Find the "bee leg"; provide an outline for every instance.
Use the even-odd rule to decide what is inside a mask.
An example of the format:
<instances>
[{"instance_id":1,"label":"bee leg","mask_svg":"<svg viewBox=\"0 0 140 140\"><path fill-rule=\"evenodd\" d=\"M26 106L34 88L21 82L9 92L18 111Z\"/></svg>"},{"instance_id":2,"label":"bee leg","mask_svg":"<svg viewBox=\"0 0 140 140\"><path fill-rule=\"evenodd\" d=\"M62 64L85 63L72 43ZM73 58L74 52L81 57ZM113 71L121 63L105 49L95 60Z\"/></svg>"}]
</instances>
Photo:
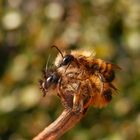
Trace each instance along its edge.
<instances>
[{"instance_id":1,"label":"bee leg","mask_svg":"<svg viewBox=\"0 0 140 140\"><path fill-rule=\"evenodd\" d=\"M72 109L72 106L71 108L68 102L68 99L66 98L70 98L66 96L68 95L65 96L62 91L61 88L57 94L61 100L61 102L65 109Z\"/></svg>"},{"instance_id":2,"label":"bee leg","mask_svg":"<svg viewBox=\"0 0 140 140\"><path fill-rule=\"evenodd\" d=\"M62 91L61 86L62 82L61 84L62 79L60 78L58 82L57 89L58 87L58 91L57 95L60 97L61 101L65 108L67 108L66 100L64 94L63 93L63 89Z\"/></svg>"},{"instance_id":3,"label":"bee leg","mask_svg":"<svg viewBox=\"0 0 140 140\"><path fill-rule=\"evenodd\" d=\"M91 82L90 80L87 80L89 92L90 94L88 97L88 99L86 103L84 103L84 109L88 108L92 102L92 97L91 93L93 92Z\"/></svg>"},{"instance_id":4,"label":"bee leg","mask_svg":"<svg viewBox=\"0 0 140 140\"><path fill-rule=\"evenodd\" d=\"M106 81L102 74L99 73L97 74L99 78L102 82L106 82Z\"/></svg>"},{"instance_id":5,"label":"bee leg","mask_svg":"<svg viewBox=\"0 0 140 140\"><path fill-rule=\"evenodd\" d=\"M105 79L104 79L103 75L98 73L98 76L101 82L101 89L100 94L102 94L104 86Z\"/></svg>"},{"instance_id":6,"label":"bee leg","mask_svg":"<svg viewBox=\"0 0 140 140\"><path fill-rule=\"evenodd\" d=\"M66 72L66 71L70 65L70 63L69 63L65 70L65 74Z\"/></svg>"},{"instance_id":7,"label":"bee leg","mask_svg":"<svg viewBox=\"0 0 140 140\"><path fill-rule=\"evenodd\" d=\"M85 108L84 107L83 113L82 111L83 115L85 115L86 111L87 113L88 108L89 107Z\"/></svg>"},{"instance_id":8,"label":"bee leg","mask_svg":"<svg viewBox=\"0 0 140 140\"><path fill-rule=\"evenodd\" d=\"M83 111L83 100L81 100L81 98L79 94L75 94L73 100L73 112L78 113Z\"/></svg>"},{"instance_id":9,"label":"bee leg","mask_svg":"<svg viewBox=\"0 0 140 140\"><path fill-rule=\"evenodd\" d=\"M103 92L104 84L101 80L101 87L100 94L104 93Z\"/></svg>"},{"instance_id":10,"label":"bee leg","mask_svg":"<svg viewBox=\"0 0 140 140\"><path fill-rule=\"evenodd\" d=\"M82 91L80 89L80 85L81 85L80 83L77 91L74 95L73 100L73 112L77 113L82 112L83 112L83 101L81 97L81 93Z\"/></svg>"},{"instance_id":11,"label":"bee leg","mask_svg":"<svg viewBox=\"0 0 140 140\"><path fill-rule=\"evenodd\" d=\"M118 89L111 83L109 83L110 86L113 90L118 91Z\"/></svg>"},{"instance_id":12,"label":"bee leg","mask_svg":"<svg viewBox=\"0 0 140 140\"><path fill-rule=\"evenodd\" d=\"M91 95L86 103L84 103L84 109L88 108L92 101L92 98Z\"/></svg>"}]
</instances>

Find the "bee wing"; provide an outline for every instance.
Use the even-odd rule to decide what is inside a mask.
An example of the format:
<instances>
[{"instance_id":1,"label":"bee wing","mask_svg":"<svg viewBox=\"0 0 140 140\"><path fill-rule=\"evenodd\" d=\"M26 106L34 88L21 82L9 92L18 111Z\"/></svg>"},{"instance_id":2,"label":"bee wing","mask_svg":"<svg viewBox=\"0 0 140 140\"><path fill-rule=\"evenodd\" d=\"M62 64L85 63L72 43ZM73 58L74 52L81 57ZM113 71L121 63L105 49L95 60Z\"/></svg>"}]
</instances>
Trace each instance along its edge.
<instances>
[{"instance_id":1,"label":"bee wing","mask_svg":"<svg viewBox=\"0 0 140 140\"><path fill-rule=\"evenodd\" d=\"M118 89L111 83L109 83L109 85L113 90L118 91Z\"/></svg>"},{"instance_id":2,"label":"bee wing","mask_svg":"<svg viewBox=\"0 0 140 140\"><path fill-rule=\"evenodd\" d=\"M111 83L109 83L110 87L118 94L119 93L119 89L118 89Z\"/></svg>"},{"instance_id":3,"label":"bee wing","mask_svg":"<svg viewBox=\"0 0 140 140\"><path fill-rule=\"evenodd\" d=\"M117 66L119 65L113 64L111 62L111 66L112 64L113 69L118 70L122 70L121 67Z\"/></svg>"}]
</instances>

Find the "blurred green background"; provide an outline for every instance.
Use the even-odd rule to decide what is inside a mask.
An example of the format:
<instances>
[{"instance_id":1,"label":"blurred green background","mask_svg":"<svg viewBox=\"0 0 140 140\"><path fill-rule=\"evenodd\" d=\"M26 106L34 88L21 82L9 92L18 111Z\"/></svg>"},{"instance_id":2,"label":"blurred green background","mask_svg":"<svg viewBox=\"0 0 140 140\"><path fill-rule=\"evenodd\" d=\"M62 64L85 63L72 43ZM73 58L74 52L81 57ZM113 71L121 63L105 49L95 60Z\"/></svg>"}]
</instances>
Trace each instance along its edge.
<instances>
[{"instance_id":1,"label":"blurred green background","mask_svg":"<svg viewBox=\"0 0 140 140\"><path fill-rule=\"evenodd\" d=\"M64 135L60 140L139 140L140 138L140 55L140 0L76 0L78 1L70 0L0 0L0 140L27 140L31 139L46 126L56 119L63 109L59 99L54 95L48 94L44 99L38 85L38 80L41 76L41 72L45 65L49 54L51 54L50 67L58 53L55 49L49 49L50 46L54 44L58 46L61 50L66 49L81 49L79 48L94 50L96 51L96 57L108 60L122 67L122 71L117 72L115 83L119 90L119 94L115 96L110 104L105 109L95 109L92 107L88 110L87 114L79 124Z\"/></svg>"}]
</instances>

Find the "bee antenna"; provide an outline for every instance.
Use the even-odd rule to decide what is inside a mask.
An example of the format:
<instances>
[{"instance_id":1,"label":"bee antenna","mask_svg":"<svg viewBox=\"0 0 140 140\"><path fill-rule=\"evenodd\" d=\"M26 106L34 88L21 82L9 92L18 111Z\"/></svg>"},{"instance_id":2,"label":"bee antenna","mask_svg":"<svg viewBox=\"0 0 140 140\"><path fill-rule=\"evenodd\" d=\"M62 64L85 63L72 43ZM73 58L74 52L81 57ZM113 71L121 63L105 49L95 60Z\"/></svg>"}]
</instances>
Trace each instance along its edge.
<instances>
[{"instance_id":1,"label":"bee antenna","mask_svg":"<svg viewBox=\"0 0 140 140\"><path fill-rule=\"evenodd\" d=\"M63 59L64 57L62 53L58 47L54 45L50 48L56 48L61 55Z\"/></svg>"},{"instance_id":2,"label":"bee antenna","mask_svg":"<svg viewBox=\"0 0 140 140\"><path fill-rule=\"evenodd\" d=\"M49 61L51 56L50 54L49 54L46 65L46 70L48 70Z\"/></svg>"}]
</instances>

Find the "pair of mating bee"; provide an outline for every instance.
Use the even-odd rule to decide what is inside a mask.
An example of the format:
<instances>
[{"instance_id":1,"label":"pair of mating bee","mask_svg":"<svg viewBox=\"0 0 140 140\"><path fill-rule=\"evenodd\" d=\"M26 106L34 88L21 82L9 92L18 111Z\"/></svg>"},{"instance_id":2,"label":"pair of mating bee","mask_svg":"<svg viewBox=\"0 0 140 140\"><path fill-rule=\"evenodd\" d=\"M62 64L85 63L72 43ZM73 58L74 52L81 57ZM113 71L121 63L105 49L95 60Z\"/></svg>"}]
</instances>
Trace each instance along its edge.
<instances>
[{"instance_id":1,"label":"pair of mating bee","mask_svg":"<svg viewBox=\"0 0 140 140\"><path fill-rule=\"evenodd\" d=\"M42 91L44 96L45 96L48 90L51 89L55 89L62 102L66 108L70 108L71 109L75 112L82 112L87 109L91 104L95 107L101 108L105 106L111 101L112 97L112 90L117 90L113 84L112 83L112 82L115 78L115 70L121 68L118 66L110 63L100 59L95 59L90 52L86 51L73 51L70 53L61 52L56 46L52 46L54 47L58 50L60 54L57 57L55 61L55 68L51 69L46 69L43 73L43 80L40 80L40 87Z\"/></svg>"}]
</instances>

